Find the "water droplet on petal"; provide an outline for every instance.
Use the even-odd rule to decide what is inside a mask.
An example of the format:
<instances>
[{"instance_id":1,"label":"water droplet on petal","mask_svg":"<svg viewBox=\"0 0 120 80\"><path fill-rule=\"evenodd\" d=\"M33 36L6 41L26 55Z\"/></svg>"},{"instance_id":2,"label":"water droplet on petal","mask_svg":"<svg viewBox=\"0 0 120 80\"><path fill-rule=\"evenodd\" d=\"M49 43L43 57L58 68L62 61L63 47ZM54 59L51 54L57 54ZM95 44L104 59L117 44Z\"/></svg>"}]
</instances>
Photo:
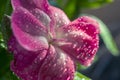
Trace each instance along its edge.
<instances>
[{"instance_id":1,"label":"water droplet on petal","mask_svg":"<svg viewBox=\"0 0 120 80\"><path fill-rule=\"evenodd\" d=\"M54 64L53 67L56 67L56 64Z\"/></svg>"},{"instance_id":2,"label":"water droplet on petal","mask_svg":"<svg viewBox=\"0 0 120 80\"><path fill-rule=\"evenodd\" d=\"M74 43L73 48L76 48L77 44L75 44Z\"/></svg>"},{"instance_id":3,"label":"water droplet on petal","mask_svg":"<svg viewBox=\"0 0 120 80\"><path fill-rule=\"evenodd\" d=\"M58 15L57 13L54 14L56 18Z\"/></svg>"},{"instance_id":4,"label":"water droplet on petal","mask_svg":"<svg viewBox=\"0 0 120 80\"><path fill-rule=\"evenodd\" d=\"M28 12L25 11L24 13L26 14Z\"/></svg>"},{"instance_id":5,"label":"water droplet on petal","mask_svg":"<svg viewBox=\"0 0 120 80\"><path fill-rule=\"evenodd\" d=\"M69 80L70 80L70 76L66 79Z\"/></svg>"},{"instance_id":6,"label":"water droplet on petal","mask_svg":"<svg viewBox=\"0 0 120 80\"><path fill-rule=\"evenodd\" d=\"M64 71L65 72L68 70L65 68Z\"/></svg>"}]
</instances>

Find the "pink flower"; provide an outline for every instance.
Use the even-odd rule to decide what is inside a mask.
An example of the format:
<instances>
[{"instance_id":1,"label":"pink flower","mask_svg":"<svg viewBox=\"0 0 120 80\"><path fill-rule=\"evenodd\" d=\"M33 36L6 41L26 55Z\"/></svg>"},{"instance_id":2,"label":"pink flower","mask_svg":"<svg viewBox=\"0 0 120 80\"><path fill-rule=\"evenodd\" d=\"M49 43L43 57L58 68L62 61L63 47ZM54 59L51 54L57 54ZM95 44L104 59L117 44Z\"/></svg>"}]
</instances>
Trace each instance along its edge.
<instances>
[{"instance_id":1,"label":"pink flower","mask_svg":"<svg viewBox=\"0 0 120 80\"><path fill-rule=\"evenodd\" d=\"M90 65L95 55L98 48L99 39L98 37L99 31L99 27L97 22L89 17L86 16L79 18L72 22L68 19L64 12L57 8L50 5L49 4L47 0L11 0L13 8L12 18L11 21L11 25L13 33L13 35L9 41L8 44L8 48L12 53L13 51L14 59L11 63L11 70L19 77L23 80L73 80L74 76L75 68L75 62L78 62L86 66Z\"/></svg>"}]
</instances>

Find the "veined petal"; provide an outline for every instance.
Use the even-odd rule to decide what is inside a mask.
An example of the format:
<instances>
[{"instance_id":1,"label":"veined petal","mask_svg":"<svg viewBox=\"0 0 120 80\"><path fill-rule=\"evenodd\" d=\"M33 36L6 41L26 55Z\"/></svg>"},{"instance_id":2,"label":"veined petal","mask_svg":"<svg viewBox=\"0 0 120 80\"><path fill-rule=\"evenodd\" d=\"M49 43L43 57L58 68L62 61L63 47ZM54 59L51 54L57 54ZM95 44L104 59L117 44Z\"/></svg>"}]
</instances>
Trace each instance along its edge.
<instances>
[{"instance_id":1,"label":"veined petal","mask_svg":"<svg viewBox=\"0 0 120 80\"><path fill-rule=\"evenodd\" d=\"M50 26L50 22L51 20L49 16L43 11L37 8L33 9L29 11L43 24L46 28L49 28Z\"/></svg>"},{"instance_id":2,"label":"veined petal","mask_svg":"<svg viewBox=\"0 0 120 80\"><path fill-rule=\"evenodd\" d=\"M21 7L19 7L15 9L12 15L12 21L11 19L12 23L12 30L14 34L14 35L21 46L28 50L34 51L38 50L42 47L48 47L48 43L46 38L44 37L47 36L47 32L46 28L42 25L40 21L35 18L35 16L34 16L25 9Z\"/></svg>"},{"instance_id":3,"label":"veined petal","mask_svg":"<svg viewBox=\"0 0 120 80\"><path fill-rule=\"evenodd\" d=\"M46 48L42 48L38 50L40 51L34 52L26 50L21 46L19 44L14 37L11 37L11 38L8 43L8 48L12 53L13 51L14 59L11 63L11 70L20 78L24 80L38 80L38 75L40 67L41 66L43 62L45 57L46 57L47 51L47 49Z\"/></svg>"},{"instance_id":4,"label":"veined petal","mask_svg":"<svg viewBox=\"0 0 120 80\"><path fill-rule=\"evenodd\" d=\"M74 76L75 69L73 60L71 60L71 58L63 52L60 50L51 46L50 47L49 53L44 61L44 62L41 67L39 71L39 79L37 80L73 80Z\"/></svg>"},{"instance_id":5,"label":"veined petal","mask_svg":"<svg viewBox=\"0 0 120 80\"><path fill-rule=\"evenodd\" d=\"M31 9L36 8L36 3L35 5L34 0L11 0L12 5L13 9L17 8L18 7L23 7L27 9Z\"/></svg>"},{"instance_id":6,"label":"veined petal","mask_svg":"<svg viewBox=\"0 0 120 80\"><path fill-rule=\"evenodd\" d=\"M14 61L11 62L11 70L20 78L24 80L73 80L74 76L75 69L74 67L74 63L72 59L63 52L58 49L56 49L52 46L51 45L49 49L46 49L44 48L36 52L34 52L28 51L21 47L14 37L12 37L9 41L8 46L9 50L13 52L14 56Z\"/></svg>"},{"instance_id":7,"label":"veined petal","mask_svg":"<svg viewBox=\"0 0 120 80\"><path fill-rule=\"evenodd\" d=\"M39 19L42 23L43 21L43 25L48 26L48 28L49 32L53 35L51 36L55 36L55 32L57 32L57 27L60 27L69 23L70 21L63 11L55 7L51 6L48 2L48 0L29 0L31 1L27 0L12 0L12 5L14 9L18 7L22 7L26 9L35 16L38 18L36 19ZM43 12L45 15L42 15ZM35 12L37 12L37 16L36 14ZM42 17L42 18L39 17L43 16ZM43 20L41 19L44 18ZM41 15L38 15L39 14Z\"/></svg>"},{"instance_id":8,"label":"veined petal","mask_svg":"<svg viewBox=\"0 0 120 80\"><path fill-rule=\"evenodd\" d=\"M67 53L76 60L80 62L82 64L86 66L89 66L91 63L97 51L99 44L99 39L98 35L99 31L99 24L98 26L97 22L91 22L95 20L90 19L92 18L87 17L84 17L80 18L70 23L69 25L62 27L63 32L65 40L65 42L63 43L68 43L70 44L65 44L60 45L60 48Z\"/></svg>"}]
</instances>

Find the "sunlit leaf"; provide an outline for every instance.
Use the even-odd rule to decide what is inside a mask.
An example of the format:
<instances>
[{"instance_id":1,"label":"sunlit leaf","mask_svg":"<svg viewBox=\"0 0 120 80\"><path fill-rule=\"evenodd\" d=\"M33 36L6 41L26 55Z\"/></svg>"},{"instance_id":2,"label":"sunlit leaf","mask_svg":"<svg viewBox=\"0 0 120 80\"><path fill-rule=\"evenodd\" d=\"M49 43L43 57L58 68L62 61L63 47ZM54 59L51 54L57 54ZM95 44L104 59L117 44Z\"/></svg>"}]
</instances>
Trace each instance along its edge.
<instances>
[{"instance_id":1,"label":"sunlit leaf","mask_svg":"<svg viewBox=\"0 0 120 80\"><path fill-rule=\"evenodd\" d=\"M112 1L114 0L56 0L56 2L60 8L63 8L61 9L65 11L65 12L71 20L72 20L77 17L78 17L79 14L81 10L86 9L91 9L95 8L93 9L99 8L104 5L110 3L114 2Z\"/></svg>"},{"instance_id":2,"label":"sunlit leaf","mask_svg":"<svg viewBox=\"0 0 120 80\"><path fill-rule=\"evenodd\" d=\"M89 8L87 9L92 8L96 8L94 9L99 8L104 5L110 3L114 1L112 0L80 0L79 2L80 4L78 5L80 5L82 9Z\"/></svg>"},{"instance_id":3,"label":"sunlit leaf","mask_svg":"<svg viewBox=\"0 0 120 80\"><path fill-rule=\"evenodd\" d=\"M6 15L4 15L1 25L0 25L2 37L3 37L4 44L6 47L7 43L8 39L9 39L11 34L10 23L10 17Z\"/></svg>"},{"instance_id":4,"label":"sunlit leaf","mask_svg":"<svg viewBox=\"0 0 120 80\"><path fill-rule=\"evenodd\" d=\"M10 0L0 0L0 22L1 22L4 14L10 15L12 10L12 9L11 5Z\"/></svg>"},{"instance_id":5,"label":"sunlit leaf","mask_svg":"<svg viewBox=\"0 0 120 80\"><path fill-rule=\"evenodd\" d=\"M100 34L104 42L104 43L109 50L114 56L118 56L119 55L119 51L117 46L109 30L105 24L100 20L99 20L101 32L101 34Z\"/></svg>"},{"instance_id":6,"label":"sunlit leaf","mask_svg":"<svg viewBox=\"0 0 120 80\"><path fill-rule=\"evenodd\" d=\"M74 80L91 80L91 79L78 72L76 72L75 75Z\"/></svg>"}]
</instances>

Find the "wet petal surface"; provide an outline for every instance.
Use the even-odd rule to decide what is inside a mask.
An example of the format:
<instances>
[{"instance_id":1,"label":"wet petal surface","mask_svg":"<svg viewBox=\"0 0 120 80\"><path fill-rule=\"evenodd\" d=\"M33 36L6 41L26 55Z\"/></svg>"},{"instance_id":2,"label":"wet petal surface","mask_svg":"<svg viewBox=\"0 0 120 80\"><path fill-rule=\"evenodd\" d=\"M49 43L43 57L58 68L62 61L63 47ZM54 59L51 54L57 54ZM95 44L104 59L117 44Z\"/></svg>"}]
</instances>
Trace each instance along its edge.
<instances>
[{"instance_id":1,"label":"wet petal surface","mask_svg":"<svg viewBox=\"0 0 120 80\"><path fill-rule=\"evenodd\" d=\"M17 40L20 44L21 45L26 49L34 51L33 50L35 51L39 49L44 46L48 47L48 43L46 38L45 37L47 33L47 31L45 27L41 24L39 20L38 20L30 13L26 9L19 7L21 8L18 8L13 12L12 17L12 29L15 36Z\"/></svg>"},{"instance_id":2,"label":"wet petal surface","mask_svg":"<svg viewBox=\"0 0 120 80\"><path fill-rule=\"evenodd\" d=\"M71 58L63 52L60 50L51 46L50 49L49 53L46 58L43 64L40 69L39 76L39 80L73 80L74 76L75 68L74 67L74 63L72 59L71 61Z\"/></svg>"},{"instance_id":3,"label":"wet petal surface","mask_svg":"<svg viewBox=\"0 0 120 80\"><path fill-rule=\"evenodd\" d=\"M40 67L42 64L44 60L44 57L45 59L47 53L47 49L43 48L42 47L39 51L35 52L29 51L20 46L19 44L14 37L11 37L10 41L9 39L8 47L10 51L14 54L14 59L11 63L11 70L19 77L24 80L38 80L38 75Z\"/></svg>"},{"instance_id":4,"label":"wet petal surface","mask_svg":"<svg viewBox=\"0 0 120 80\"><path fill-rule=\"evenodd\" d=\"M87 17L84 17L80 18L70 23L69 25L62 28L64 32L63 31L64 36L61 36L65 38L65 42L63 43L69 43L67 44L60 45L60 48L64 51L69 55L74 58L74 59L78 61L82 64L86 66L89 66L94 58L95 55L98 48L99 43L99 39L98 35L99 31L99 25L96 23L90 21L86 21L89 20L87 19L92 20L91 18Z\"/></svg>"},{"instance_id":5,"label":"wet petal surface","mask_svg":"<svg viewBox=\"0 0 120 80\"><path fill-rule=\"evenodd\" d=\"M45 49L45 48L40 50L36 52L34 52L28 51L23 48L17 43L15 38L13 36L10 40L8 46L9 44L9 49L12 53L13 51L14 57L14 61L12 61L11 66L11 70L15 72L14 73L22 79L25 80L73 80L74 76L75 69L74 67L74 63L72 59L71 61L71 58L64 53L58 49L55 49L52 45L49 49Z\"/></svg>"},{"instance_id":6,"label":"wet petal surface","mask_svg":"<svg viewBox=\"0 0 120 80\"><path fill-rule=\"evenodd\" d=\"M12 14L11 24L14 37L11 38L8 43L8 48L14 55L14 59L11 64L11 70L19 77L23 80L73 80L74 78L75 67L74 62L77 61L86 66L89 66L94 58L95 55L98 48L99 38L98 36L99 32L99 27L98 23L94 20L90 18L85 16L77 19L75 21L71 22L70 21L62 10L59 9L50 5L47 0L11 0L12 4L14 10Z\"/></svg>"}]
</instances>

